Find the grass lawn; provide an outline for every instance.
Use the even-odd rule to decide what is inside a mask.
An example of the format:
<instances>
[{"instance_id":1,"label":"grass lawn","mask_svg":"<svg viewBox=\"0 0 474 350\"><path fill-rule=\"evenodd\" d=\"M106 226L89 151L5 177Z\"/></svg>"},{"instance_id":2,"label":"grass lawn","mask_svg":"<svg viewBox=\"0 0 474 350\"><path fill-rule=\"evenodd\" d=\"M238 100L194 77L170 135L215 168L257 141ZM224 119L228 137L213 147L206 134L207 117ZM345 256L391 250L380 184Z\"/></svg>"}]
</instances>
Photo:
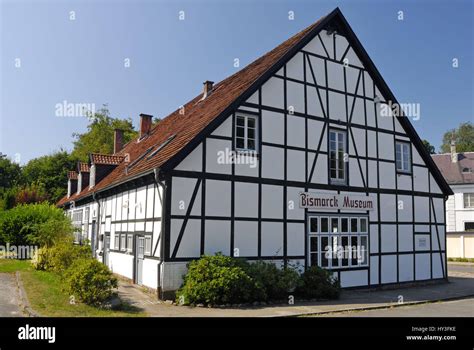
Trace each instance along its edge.
<instances>
[{"instance_id":1,"label":"grass lawn","mask_svg":"<svg viewBox=\"0 0 474 350\"><path fill-rule=\"evenodd\" d=\"M29 261L9 259L0 259L0 272L13 273L20 270L21 278L29 301L33 310L42 316L57 317L128 317L147 316L142 311L129 305L125 305L121 310L103 310L80 303L71 304L69 296L62 289L62 283L60 277L54 273L34 270Z\"/></svg>"},{"instance_id":2,"label":"grass lawn","mask_svg":"<svg viewBox=\"0 0 474 350\"><path fill-rule=\"evenodd\" d=\"M474 258L448 258L448 262L465 262L474 263Z\"/></svg>"}]
</instances>

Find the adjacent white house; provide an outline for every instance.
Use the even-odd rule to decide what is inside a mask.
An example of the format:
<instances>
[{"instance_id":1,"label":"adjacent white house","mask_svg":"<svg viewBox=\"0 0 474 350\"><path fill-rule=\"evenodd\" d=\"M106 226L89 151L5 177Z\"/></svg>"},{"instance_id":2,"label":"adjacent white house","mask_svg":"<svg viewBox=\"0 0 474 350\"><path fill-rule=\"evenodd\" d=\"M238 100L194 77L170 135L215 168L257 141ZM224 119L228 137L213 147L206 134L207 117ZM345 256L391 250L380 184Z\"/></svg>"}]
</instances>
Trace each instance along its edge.
<instances>
[{"instance_id":1,"label":"adjacent white house","mask_svg":"<svg viewBox=\"0 0 474 350\"><path fill-rule=\"evenodd\" d=\"M448 258L474 258L474 152L456 152L456 146L454 142L451 146L451 153L433 155L432 157L454 193L448 198L446 206L447 249Z\"/></svg>"},{"instance_id":2,"label":"adjacent white house","mask_svg":"<svg viewBox=\"0 0 474 350\"><path fill-rule=\"evenodd\" d=\"M396 100L340 11L336 9L235 74L217 84L205 82L204 91L152 128L150 115L141 114L139 138L121 146L121 132L117 131L114 155L91 155L89 164L82 164L69 177L69 193L59 203L87 233L94 251L114 272L127 277L137 283L157 290L160 297L169 297L180 285L188 262L205 254L222 253L247 259L272 261L279 266L291 264L302 269L314 265L328 269L339 278L343 287L377 287L382 285L447 278L445 225L445 198L452 193L407 117L381 114L382 107L397 105Z\"/></svg>"}]
</instances>

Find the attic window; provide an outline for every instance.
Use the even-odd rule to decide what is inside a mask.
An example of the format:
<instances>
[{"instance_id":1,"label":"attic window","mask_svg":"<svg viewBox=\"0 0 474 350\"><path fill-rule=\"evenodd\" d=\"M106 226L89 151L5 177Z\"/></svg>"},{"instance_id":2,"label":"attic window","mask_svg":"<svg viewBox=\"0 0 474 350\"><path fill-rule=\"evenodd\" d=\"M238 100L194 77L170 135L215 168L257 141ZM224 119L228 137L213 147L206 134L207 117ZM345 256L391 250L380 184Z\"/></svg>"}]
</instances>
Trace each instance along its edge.
<instances>
[{"instance_id":1,"label":"attic window","mask_svg":"<svg viewBox=\"0 0 474 350\"><path fill-rule=\"evenodd\" d=\"M157 153L167 145L174 139L176 135L174 134L167 139L154 151L146 158L149 159L156 155Z\"/></svg>"},{"instance_id":2,"label":"attic window","mask_svg":"<svg viewBox=\"0 0 474 350\"><path fill-rule=\"evenodd\" d=\"M472 169L470 168L466 168L468 167L462 169L462 173L467 174L472 173Z\"/></svg>"}]
</instances>

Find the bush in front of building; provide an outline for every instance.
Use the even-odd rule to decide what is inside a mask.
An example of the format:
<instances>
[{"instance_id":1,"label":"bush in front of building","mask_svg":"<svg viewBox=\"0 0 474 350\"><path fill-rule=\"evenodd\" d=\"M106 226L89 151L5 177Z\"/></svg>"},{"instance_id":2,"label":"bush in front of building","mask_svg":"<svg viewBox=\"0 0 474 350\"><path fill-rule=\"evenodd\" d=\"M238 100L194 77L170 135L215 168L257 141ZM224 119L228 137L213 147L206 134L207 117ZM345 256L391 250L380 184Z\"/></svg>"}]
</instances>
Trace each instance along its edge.
<instances>
[{"instance_id":1,"label":"bush in front of building","mask_svg":"<svg viewBox=\"0 0 474 350\"><path fill-rule=\"evenodd\" d=\"M263 291L252 279L245 270L246 262L218 253L214 256L204 255L200 259L192 261L188 265L188 273L182 278L184 279L182 287L176 292L176 300L179 305L195 305L199 304L210 305L219 305L241 303L245 303L265 298Z\"/></svg>"},{"instance_id":2,"label":"bush in front of building","mask_svg":"<svg viewBox=\"0 0 474 350\"><path fill-rule=\"evenodd\" d=\"M32 259L32 263L35 269L40 270L53 271L51 272L61 273L67 270L73 263L75 261L79 259L91 259L92 257L91 250L89 245L74 245L70 239L65 239L50 247L44 247L40 248Z\"/></svg>"},{"instance_id":3,"label":"bush in front of building","mask_svg":"<svg viewBox=\"0 0 474 350\"><path fill-rule=\"evenodd\" d=\"M102 306L109 299L116 295L116 289L118 285L117 277L116 279L108 267L95 259L90 258L82 259L75 260L70 267L65 271L63 275L65 282L65 290L75 299L90 305L97 306Z\"/></svg>"},{"instance_id":4,"label":"bush in front of building","mask_svg":"<svg viewBox=\"0 0 474 350\"><path fill-rule=\"evenodd\" d=\"M263 298L259 301L282 300L287 298L289 294L293 292L296 288L298 286L300 277L297 271L291 267L286 267L282 269L278 268L274 263L261 261L258 261L254 263L246 264L245 269L247 273L256 284L259 289L263 290Z\"/></svg>"},{"instance_id":5,"label":"bush in front of building","mask_svg":"<svg viewBox=\"0 0 474 350\"><path fill-rule=\"evenodd\" d=\"M32 244L43 246L50 246L56 241L67 236L72 236L74 229L70 220L61 209L55 207L55 206L44 203L38 204L30 204L20 205L8 210L0 212L0 244L4 245L7 243L18 246Z\"/></svg>"},{"instance_id":6,"label":"bush in front of building","mask_svg":"<svg viewBox=\"0 0 474 350\"><path fill-rule=\"evenodd\" d=\"M297 295L306 299L338 299L340 292L340 284L337 278L333 277L330 272L317 266L311 266L301 276L299 285L296 291Z\"/></svg>"}]
</instances>

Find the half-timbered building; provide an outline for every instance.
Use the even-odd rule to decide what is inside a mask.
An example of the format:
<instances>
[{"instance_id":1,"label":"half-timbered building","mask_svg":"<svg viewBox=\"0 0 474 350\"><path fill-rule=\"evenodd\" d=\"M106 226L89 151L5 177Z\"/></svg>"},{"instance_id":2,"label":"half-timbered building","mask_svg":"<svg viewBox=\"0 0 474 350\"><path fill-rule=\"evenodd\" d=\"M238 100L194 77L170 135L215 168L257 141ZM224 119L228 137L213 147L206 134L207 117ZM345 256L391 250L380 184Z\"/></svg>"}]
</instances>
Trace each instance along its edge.
<instances>
[{"instance_id":1,"label":"half-timbered building","mask_svg":"<svg viewBox=\"0 0 474 350\"><path fill-rule=\"evenodd\" d=\"M201 256L218 252L247 259L272 261L280 266L291 265L303 269L314 264L329 269L338 277L343 287L376 287L382 285L447 278L445 224L445 199L451 192L407 117L399 113L391 113L397 101L340 11L338 8L233 75L218 83L205 82L203 92L153 127L149 115L140 115L140 136L122 147L121 133L117 130L114 155L91 155L89 164L79 164L77 171L69 173L69 192L58 204L67 210L76 224L91 242L94 253L116 273L132 279L136 283L156 289L162 297L179 288L188 262Z\"/></svg>"}]
</instances>

